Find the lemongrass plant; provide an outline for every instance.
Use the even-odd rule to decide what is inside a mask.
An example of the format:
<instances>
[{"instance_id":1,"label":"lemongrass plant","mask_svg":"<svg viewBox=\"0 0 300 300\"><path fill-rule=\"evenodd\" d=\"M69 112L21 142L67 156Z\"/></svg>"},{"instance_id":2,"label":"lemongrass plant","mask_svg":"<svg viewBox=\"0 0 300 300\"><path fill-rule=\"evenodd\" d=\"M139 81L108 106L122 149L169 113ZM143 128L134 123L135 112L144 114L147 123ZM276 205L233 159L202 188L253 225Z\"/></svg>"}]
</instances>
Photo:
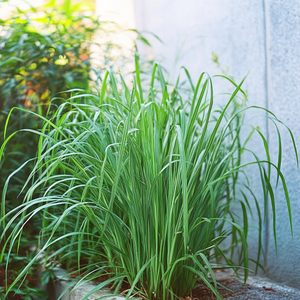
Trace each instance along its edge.
<instances>
[{"instance_id":1,"label":"lemongrass plant","mask_svg":"<svg viewBox=\"0 0 300 300\"><path fill-rule=\"evenodd\" d=\"M35 165L26 183L29 188L22 205L12 211L5 213L1 220L8 227L13 222L19 220L11 234L2 233L1 239L6 239L5 247L10 251L19 238L26 223L36 214L42 215L43 227L40 236L40 252L46 253L45 264L57 258L68 263L64 265L84 271L82 281L106 275L105 280L83 298L111 282L117 294L124 282L130 285L127 296L137 293L149 299L167 299L189 295L199 277L220 300L213 268L230 267L235 271L242 267L246 279L248 275L248 250L247 246L249 202L254 201L257 207L261 232L264 212L260 212L260 205L267 202L270 196L273 211L275 206L273 189L270 182L271 172L275 171L284 188L291 226L291 210L288 192L281 170L281 142L279 130L279 154L277 164L271 162L266 139L258 129L254 129L263 140L266 159L260 160L257 153L253 153L253 162L241 163L241 154L246 151L246 142L242 144L240 137L244 111L252 108L236 102L237 94L245 94L241 88L243 81L238 85L232 82L234 90L224 108L215 110L212 79L203 72L195 87L187 71L192 93L192 98L180 94L176 86L170 92L159 65L154 66L151 82L146 93L141 83L138 62L136 58L136 77L131 89L120 76L107 72L98 95L77 93L58 108L54 117L50 121L44 118L45 124L42 130L34 132L40 136ZM240 172L247 178L245 167L252 164L257 165L261 180L264 199L257 200L253 191L245 192L246 186L238 180ZM222 248L222 242L228 237L232 239L237 247L239 261L234 264L229 253ZM19 275L8 291L22 279L33 262L38 258L38 254ZM276 126L281 122L270 112L262 108L255 108L264 110ZM259 234L257 263L259 264L262 248L261 233ZM241 216L236 217L232 210L233 204L241 207ZM6 143L13 138L13 134L6 139L1 149L1 156ZM3 195L3 212L5 199L5 189ZM8 116L6 127L10 124ZM121 93L118 87L122 83ZM293 136L289 130L295 148Z\"/></svg>"}]
</instances>

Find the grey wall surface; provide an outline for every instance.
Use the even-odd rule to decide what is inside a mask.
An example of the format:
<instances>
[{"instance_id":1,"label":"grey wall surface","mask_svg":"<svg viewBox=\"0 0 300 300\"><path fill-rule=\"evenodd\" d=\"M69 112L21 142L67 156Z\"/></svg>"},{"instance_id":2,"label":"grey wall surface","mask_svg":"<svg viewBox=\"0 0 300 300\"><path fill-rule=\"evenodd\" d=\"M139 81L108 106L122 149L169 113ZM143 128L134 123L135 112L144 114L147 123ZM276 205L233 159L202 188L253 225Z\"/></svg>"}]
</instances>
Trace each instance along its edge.
<instances>
[{"instance_id":1,"label":"grey wall surface","mask_svg":"<svg viewBox=\"0 0 300 300\"><path fill-rule=\"evenodd\" d=\"M296 143L300 146L300 47L300 1L292 0L287 1L281 0L279 1L266 1L266 8L267 40L268 76L269 107L285 124L291 128L295 136ZM293 214L294 238L291 239L287 222L286 223L287 212L283 197L283 192L280 188L276 194L277 200L278 252L277 257L271 240L268 253L268 270L271 277L277 280L285 282L293 286L300 288L300 190L300 181L299 170L296 169L293 152L289 137L286 133L283 138L283 172L286 176L287 182L291 197L292 209ZM270 130L270 148L275 152L276 133L274 130Z\"/></svg>"},{"instance_id":2,"label":"grey wall surface","mask_svg":"<svg viewBox=\"0 0 300 300\"><path fill-rule=\"evenodd\" d=\"M300 0L212 0L208 1L200 0L155 0L147 1L135 0L135 12L137 29L150 31L156 34L163 40L164 44L152 39L154 56L163 61L163 65L174 74L178 74L180 66L184 65L191 73L195 81L202 71L206 71L211 75L221 73L212 59L212 51L218 55L222 69L229 67L229 74L235 76L237 81L241 79L248 74L244 87L249 92L249 100L248 105L258 105L270 109L282 121L291 128L295 137L296 143L300 148L300 82ZM282 168L290 194L293 216L294 239L292 239L289 227L287 210L282 187L280 185L276 193L277 235L278 250L277 257L272 236L272 215L270 210L264 234L264 243L266 250L266 258L264 262L269 277L300 289L300 173L296 166L292 143L287 130L282 126L283 163ZM276 159L278 152L278 141L275 127L263 117L258 117L253 125L258 125L268 138L271 156ZM261 196L260 187L256 171L252 170L250 174L253 189ZM249 146L263 156L264 149L262 143L255 138ZM253 236L250 241L250 252L254 257L257 244L256 235L252 231ZM223 91L229 87L220 81L214 81L217 91ZM146 54L149 49L143 48L140 50ZM254 116L258 112L251 112L248 117Z\"/></svg>"}]
</instances>

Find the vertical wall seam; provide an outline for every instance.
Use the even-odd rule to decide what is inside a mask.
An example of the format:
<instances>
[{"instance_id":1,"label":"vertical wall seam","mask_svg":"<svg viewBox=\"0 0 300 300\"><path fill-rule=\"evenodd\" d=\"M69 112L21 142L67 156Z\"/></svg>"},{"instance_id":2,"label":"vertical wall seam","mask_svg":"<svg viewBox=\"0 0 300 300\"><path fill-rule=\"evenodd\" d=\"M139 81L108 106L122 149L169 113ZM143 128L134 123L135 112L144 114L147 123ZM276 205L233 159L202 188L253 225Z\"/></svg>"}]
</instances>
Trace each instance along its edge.
<instances>
[{"instance_id":1,"label":"vertical wall seam","mask_svg":"<svg viewBox=\"0 0 300 300\"><path fill-rule=\"evenodd\" d=\"M262 0L263 4L264 27L264 36L265 58L265 93L266 97L265 106L269 111L270 105L270 64L269 57L270 59L269 50L269 29L268 25L269 25L268 19L267 8L267 0ZM264 241L265 259L264 266L267 273L268 273L269 263L270 231L270 211L269 198L268 200L266 210L266 221L265 226ZM268 145L270 145L269 118L266 118L266 137Z\"/></svg>"}]
</instances>

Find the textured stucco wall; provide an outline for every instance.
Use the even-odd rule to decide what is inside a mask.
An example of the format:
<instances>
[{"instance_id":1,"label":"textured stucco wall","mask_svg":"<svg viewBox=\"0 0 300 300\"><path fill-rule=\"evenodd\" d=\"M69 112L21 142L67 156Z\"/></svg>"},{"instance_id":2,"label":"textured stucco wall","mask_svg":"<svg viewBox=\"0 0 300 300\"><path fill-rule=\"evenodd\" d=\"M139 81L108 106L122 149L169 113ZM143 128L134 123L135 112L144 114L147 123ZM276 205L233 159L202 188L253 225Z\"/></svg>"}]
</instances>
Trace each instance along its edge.
<instances>
[{"instance_id":1,"label":"textured stucco wall","mask_svg":"<svg viewBox=\"0 0 300 300\"><path fill-rule=\"evenodd\" d=\"M273 112L291 128L295 136L296 142L300 148L300 45L300 1L290 0L278 0L276 1L266 1L267 41L268 73L269 107ZM277 257L271 240L270 247L268 253L268 266L269 276L276 280L285 282L296 287L300 288L300 181L299 170L296 169L293 151L288 134L284 134L282 143L283 145L283 172L286 176L288 186L291 198L293 216L294 238L291 238L289 227L286 221L287 217L287 211L286 206L283 200L283 192L280 188L276 194L277 200L278 253ZM276 152L276 131L270 127L270 148L274 155Z\"/></svg>"},{"instance_id":2,"label":"textured stucco wall","mask_svg":"<svg viewBox=\"0 0 300 300\"><path fill-rule=\"evenodd\" d=\"M212 75L220 72L212 60L212 51L216 53L223 69L229 66L229 74L236 76L237 80L241 79L249 72L244 88L249 91L249 105L258 105L270 109L285 123L290 126L300 147L300 124L299 120L300 98L300 50L300 0L279 0L275 1L261 0L190 0L186 1L176 0L157 0L145 1L135 0L135 13L137 29L150 31L158 35L163 40L164 45L152 39L155 58L161 59L168 70L173 70L173 74L178 74L179 66L184 65L189 70L195 80L203 70ZM267 258L265 262L269 277L299 288L300 284L300 181L299 172L296 168L293 152L288 133L282 127L283 157L283 164L282 168L290 193L293 213L294 239L291 239L288 221L288 217L282 189L276 192L277 231L278 235L278 255L276 256L272 234L271 214L264 235L264 241L267 251ZM253 124L259 126L264 134L268 134L271 156L276 159L277 151L277 140L275 128L263 118L258 117ZM254 170L250 175L253 187L261 198L260 185L257 175ZM254 139L250 147L263 155L263 145L258 139ZM257 244L256 235L250 241L250 252L254 257ZM216 91L227 90L228 86L219 81L215 81ZM249 118L257 113L249 113ZM177 58L179 62L173 67ZM145 52L150 50L141 49Z\"/></svg>"}]
</instances>

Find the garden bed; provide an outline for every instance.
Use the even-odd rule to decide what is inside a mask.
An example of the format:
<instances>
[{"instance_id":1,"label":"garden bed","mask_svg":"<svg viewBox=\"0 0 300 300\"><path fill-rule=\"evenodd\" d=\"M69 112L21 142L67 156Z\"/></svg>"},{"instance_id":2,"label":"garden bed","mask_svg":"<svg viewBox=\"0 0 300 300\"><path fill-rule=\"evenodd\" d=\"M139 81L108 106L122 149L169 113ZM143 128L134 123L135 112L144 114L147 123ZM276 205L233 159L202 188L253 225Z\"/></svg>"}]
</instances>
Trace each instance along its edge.
<instances>
[{"instance_id":1,"label":"garden bed","mask_svg":"<svg viewBox=\"0 0 300 300\"><path fill-rule=\"evenodd\" d=\"M249 277L246 284L242 283L231 271L218 271L215 275L219 283L225 287L219 286L218 291L224 299L233 300L300 300L300 290L289 287L273 282L266 278L256 277ZM64 300L79 300L99 284L99 282L94 282L84 283L71 292L72 289L75 283L71 284L73 278L67 276L66 272L62 269L56 267L55 272L56 279L53 285L53 295L51 296L51 300L58 299L64 290L69 286L69 289L61 299ZM197 288L193 289L191 296L180 300L209 300L216 299L211 290L204 285L200 280ZM109 297L106 296L112 293L109 288L104 288L94 293L88 299L93 300L102 297L106 299L124 300L125 296L116 295ZM142 299L137 297L134 299Z\"/></svg>"}]
</instances>

